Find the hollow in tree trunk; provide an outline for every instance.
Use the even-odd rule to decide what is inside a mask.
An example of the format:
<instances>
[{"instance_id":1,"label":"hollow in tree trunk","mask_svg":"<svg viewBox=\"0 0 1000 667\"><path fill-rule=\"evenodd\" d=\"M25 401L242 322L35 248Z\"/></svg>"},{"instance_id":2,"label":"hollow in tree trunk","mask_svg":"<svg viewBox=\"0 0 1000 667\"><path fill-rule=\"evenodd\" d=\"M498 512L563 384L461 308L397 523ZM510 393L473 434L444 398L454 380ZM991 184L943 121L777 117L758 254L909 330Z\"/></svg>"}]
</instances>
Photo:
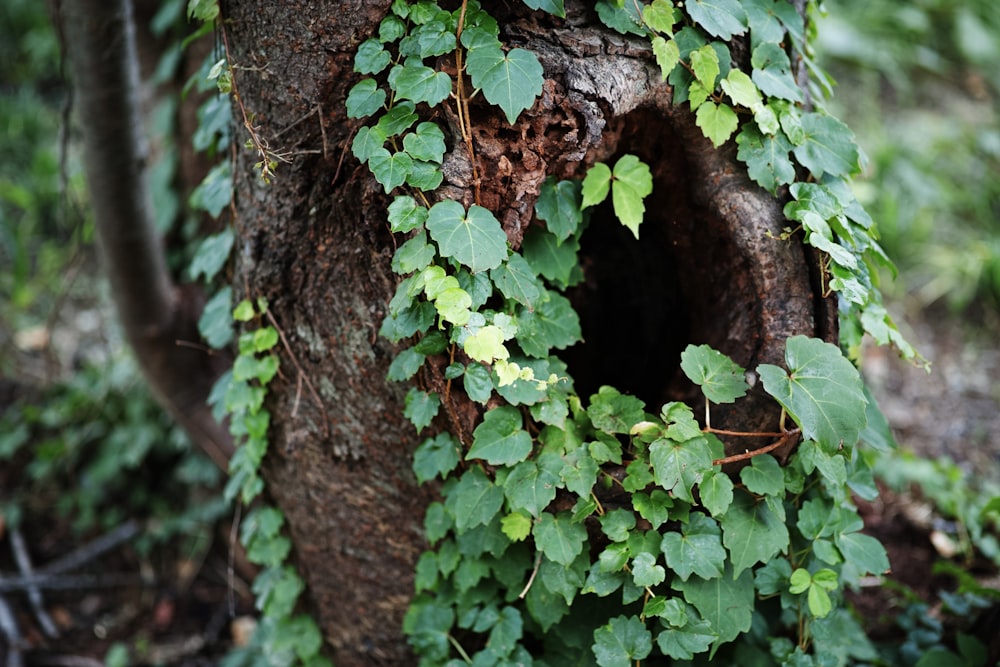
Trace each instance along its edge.
<instances>
[{"instance_id":1,"label":"hollow in tree trunk","mask_svg":"<svg viewBox=\"0 0 1000 667\"><path fill-rule=\"evenodd\" d=\"M286 515L314 608L339 667L413 663L399 626L412 591L414 563L423 548L422 515L435 490L418 486L409 467L418 436L402 415L404 387L384 380L396 349L377 333L398 280L389 267L395 244L385 219L389 197L350 152L351 137L363 123L345 118L346 93L358 79L352 63L358 44L376 32L389 2L281 3L232 0L222 8L242 103L271 148L293 156L269 186L261 182L252 166L258 156L241 151L236 166L237 286L253 299L262 295L291 345L295 361L319 392L318 401L302 390L291 360L283 357L285 373L271 390L272 447L264 465L269 491ZM745 367L781 362L785 339L797 333L835 339L835 307L814 284L812 255L796 240L782 240L782 203L749 182L731 144L716 150L702 135L687 107L674 106L647 47L607 31L583 3L567 2L568 18L560 21L515 5L491 6L505 42L532 50L545 68L541 98L511 126L498 111L475 98L470 105L482 205L494 212L515 250L533 221L534 205L545 177L580 178L591 164L632 152L651 166L655 182L638 243L600 207L583 239L582 261L587 279L569 294L581 316L584 341L564 355L582 397L608 383L635 394L651 405L695 396L678 370L679 352L689 343L708 343ZM452 129L439 196L473 203L472 170L449 102L434 112L439 126ZM718 413L712 426L747 431L774 430L779 412L758 390L737 409ZM471 427L475 406L458 404L455 420Z\"/></svg>"}]
</instances>

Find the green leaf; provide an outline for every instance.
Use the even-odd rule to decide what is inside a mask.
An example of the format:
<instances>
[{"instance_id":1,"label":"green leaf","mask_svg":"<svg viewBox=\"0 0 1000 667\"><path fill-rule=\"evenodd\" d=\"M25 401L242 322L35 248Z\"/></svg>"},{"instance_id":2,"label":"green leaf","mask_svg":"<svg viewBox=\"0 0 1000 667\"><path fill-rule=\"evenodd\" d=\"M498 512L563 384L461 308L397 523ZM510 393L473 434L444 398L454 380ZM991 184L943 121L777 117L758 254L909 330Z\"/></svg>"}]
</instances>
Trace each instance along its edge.
<instances>
[{"instance_id":1,"label":"green leaf","mask_svg":"<svg viewBox=\"0 0 1000 667\"><path fill-rule=\"evenodd\" d=\"M734 104L749 108L754 108L763 103L760 91L751 79L747 74L737 69L732 69L726 78L721 81L721 87L732 100Z\"/></svg>"},{"instance_id":2,"label":"green leaf","mask_svg":"<svg viewBox=\"0 0 1000 667\"><path fill-rule=\"evenodd\" d=\"M668 35L672 35L674 25L677 21L677 17L672 3L668 0L654 0L651 4L647 5L642 8L643 19L647 26L653 30Z\"/></svg>"},{"instance_id":3,"label":"green leaf","mask_svg":"<svg viewBox=\"0 0 1000 667\"><path fill-rule=\"evenodd\" d=\"M600 667L632 667L634 661L639 661L647 657L652 650L652 636L644 623L634 616L619 615L594 631L593 653Z\"/></svg>"},{"instance_id":4,"label":"green leaf","mask_svg":"<svg viewBox=\"0 0 1000 667\"><path fill-rule=\"evenodd\" d=\"M399 99L408 99L416 103L424 102L433 107L438 105L450 95L452 84L450 76L444 72L438 72L431 68L418 63L409 62L400 68L395 76L390 78L390 83L396 91Z\"/></svg>"},{"instance_id":5,"label":"green leaf","mask_svg":"<svg viewBox=\"0 0 1000 667\"><path fill-rule=\"evenodd\" d=\"M532 449L531 436L522 428L523 424L521 414L515 407L503 406L487 411L482 422L473 432L473 444L466 456L469 459L481 458L493 465L512 465L526 459Z\"/></svg>"},{"instance_id":6,"label":"green leaf","mask_svg":"<svg viewBox=\"0 0 1000 667\"><path fill-rule=\"evenodd\" d=\"M539 466L535 461L527 460L519 462L511 471L504 482L504 491L510 510L523 510L534 517L538 517L542 511L555 499L557 486L559 482L557 474L547 468Z\"/></svg>"},{"instance_id":7,"label":"green leaf","mask_svg":"<svg viewBox=\"0 0 1000 667\"><path fill-rule=\"evenodd\" d=\"M252 590L256 596L255 606L265 614L272 616L288 616L292 614L296 603L305 586L302 580L290 565L264 569L254 579Z\"/></svg>"},{"instance_id":8,"label":"green leaf","mask_svg":"<svg viewBox=\"0 0 1000 667\"><path fill-rule=\"evenodd\" d=\"M710 94L716 88L716 81L720 72L719 59L718 55L710 43L705 45L693 51L689 55L693 72L696 80L704 87L706 94Z\"/></svg>"},{"instance_id":9,"label":"green leaf","mask_svg":"<svg viewBox=\"0 0 1000 667\"><path fill-rule=\"evenodd\" d=\"M857 173L860 169L860 152L848 127L836 118L817 112L811 112L802 115L801 119L802 127L805 133L805 140L794 148L793 152L801 164L811 171L816 178L829 174L836 176L847 176Z\"/></svg>"},{"instance_id":10,"label":"green leaf","mask_svg":"<svg viewBox=\"0 0 1000 667\"><path fill-rule=\"evenodd\" d=\"M230 163L226 161L212 168L202 181L191 194L189 201L192 208L208 212L213 218L217 218L232 200L233 192L233 182Z\"/></svg>"},{"instance_id":11,"label":"green leaf","mask_svg":"<svg viewBox=\"0 0 1000 667\"><path fill-rule=\"evenodd\" d=\"M418 433L428 426L437 414L440 404L440 397L435 393L428 393L411 387L405 399L404 415L414 424Z\"/></svg>"},{"instance_id":12,"label":"green leaf","mask_svg":"<svg viewBox=\"0 0 1000 667\"><path fill-rule=\"evenodd\" d=\"M404 150L416 160L430 161L440 164L446 151L446 146L443 133L436 123L429 122L419 123L414 132L406 135L403 140Z\"/></svg>"},{"instance_id":13,"label":"green leaf","mask_svg":"<svg viewBox=\"0 0 1000 667\"><path fill-rule=\"evenodd\" d=\"M717 639L717 634L713 632L710 622L701 619L687 623L679 627L671 627L660 632L657 637L657 645L664 654L676 660L690 660L697 654L705 652Z\"/></svg>"},{"instance_id":14,"label":"green leaf","mask_svg":"<svg viewBox=\"0 0 1000 667\"><path fill-rule=\"evenodd\" d=\"M418 651L445 656L450 649L449 634L455 621L455 613L452 607L427 596L422 597L418 596L413 602L407 612L403 623L403 627L414 647Z\"/></svg>"},{"instance_id":15,"label":"green leaf","mask_svg":"<svg viewBox=\"0 0 1000 667\"><path fill-rule=\"evenodd\" d=\"M369 38L361 43L358 47L355 57L354 66L354 71L363 74L377 74L386 68L389 64L391 60L391 56L383 47L382 43L377 38Z\"/></svg>"},{"instance_id":16,"label":"green leaf","mask_svg":"<svg viewBox=\"0 0 1000 667\"><path fill-rule=\"evenodd\" d=\"M668 532L663 535L661 549L669 567L682 581L686 581L692 573L704 579L720 578L725 570L726 552L723 547L719 525L712 519L700 513L692 512L687 525L682 528L682 533Z\"/></svg>"},{"instance_id":17,"label":"green leaf","mask_svg":"<svg viewBox=\"0 0 1000 667\"><path fill-rule=\"evenodd\" d=\"M756 499L745 491L737 491L732 504L720 520L723 531L723 543L730 552L732 566L736 575L759 562L766 562L788 547L790 538L785 522L774 514L767 503Z\"/></svg>"},{"instance_id":18,"label":"green leaf","mask_svg":"<svg viewBox=\"0 0 1000 667\"><path fill-rule=\"evenodd\" d=\"M656 556L648 552L641 552L634 557L631 568L633 580L636 586L643 587L652 587L663 583L666 577L666 570L660 565L656 563Z\"/></svg>"},{"instance_id":19,"label":"green leaf","mask_svg":"<svg viewBox=\"0 0 1000 667\"><path fill-rule=\"evenodd\" d=\"M731 403L745 395L749 388L745 378L745 371L728 357L706 345L689 345L681 354L681 369L690 380L701 387L706 398L715 403Z\"/></svg>"},{"instance_id":20,"label":"green leaf","mask_svg":"<svg viewBox=\"0 0 1000 667\"><path fill-rule=\"evenodd\" d=\"M405 233L423 225L427 218L428 210L422 206L418 205L412 196L396 196L388 209L388 221L393 232Z\"/></svg>"},{"instance_id":21,"label":"green leaf","mask_svg":"<svg viewBox=\"0 0 1000 667\"><path fill-rule=\"evenodd\" d=\"M299 615L292 617L284 617L276 621L272 641L269 645L269 651L273 651L277 655L289 654L294 652L305 665L306 660L316 657L323 642L322 635L312 618L306 615Z\"/></svg>"},{"instance_id":22,"label":"green leaf","mask_svg":"<svg viewBox=\"0 0 1000 667\"><path fill-rule=\"evenodd\" d=\"M698 577L693 577L679 584L685 600L694 606L718 636L715 642L715 646L732 640L750 629L755 599L754 581L751 572L746 571L737 577L730 574L731 570L728 566L723 576L705 580Z\"/></svg>"},{"instance_id":23,"label":"green leaf","mask_svg":"<svg viewBox=\"0 0 1000 667\"><path fill-rule=\"evenodd\" d=\"M218 234L207 237L200 243L188 269L188 274L192 280L197 280L200 275L204 275L206 282L210 282L226 264L234 242L234 235L232 229L228 228Z\"/></svg>"},{"instance_id":24,"label":"green leaf","mask_svg":"<svg viewBox=\"0 0 1000 667\"><path fill-rule=\"evenodd\" d=\"M525 353L534 357L543 358L547 356L551 348L564 349L580 341L582 337L579 319L569 300L557 293L545 291L544 300L537 304L534 310L525 307L518 310L518 328L516 339Z\"/></svg>"},{"instance_id":25,"label":"green leaf","mask_svg":"<svg viewBox=\"0 0 1000 667\"><path fill-rule=\"evenodd\" d=\"M708 33L724 40L729 40L735 35L741 35L746 31L747 23L747 16L739 0L688 0L685 4L685 8L689 16Z\"/></svg>"},{"instance_id":26,"label":"green leaf","mask_svg":"<svg viewBox=\"0 0 1000 667\"><path fill-rule=\"evenodd\" d=\"M467 337L463 344L463 350L473 359L486 363L492 363L495 359L508 359L509 353L504 344L504 333L498 326L488 325L481 328L471 335Z\"/></svg>"},{"instance_id":27,"label":"green leaf","mask_svg":"<svg viewBox=\"0 0 1000 667\"><path fill-rule=\"evenodd\" d=\"M532 9L541 10L562 18L565 18L564 0L524 0L525 5Z\"/></svg>"},{"instance_id":28,"label":"green leaf","mask_svg":"<svg viewBox=\"0 0 1000 667\"><path fill-rule=\"evenodd\" d=\"M517 608L510 606L505 606L501 612L499 621L491 629L486 646L500 656L505 656L511 653L514 649L523 632L523 623L520 612Z\"/></svg>"},{"instance_id":29,"label":"green leaf","mask_svg":"<svg viewBox=\"0 0 1000 667\"><path fill-rule=\"evenodd\" d=\"M564 241L576 232L582 222L581 201L581 185L579 181L558 181L550 175L543 184L535 208L536 217L546 223L546 227L560 242Z\"/></svg>"},{"instance_id":30,"label":"green leaf","mask_svg":"<svg viewBox=\"0 0 1000 667\"><path fill-rule=\"evenodd\" d=\"M753 180L772 193L781 185L792 183L795 178L794 166L789 157L792 146L783 133L778 133L773 136L764 135L754 124L748 122L737 136L736 141L739 147L737 158L747 164L748 173Z\"/></svg>"},{"instance_id":31,"label":"green leaf","mask_svg":"<svg viewBox=\"0 0 1000 667\"><path fill-rule=\"evenodd\" d=\"M631 34L645 37L645 31L642 26L642 20L638 10L637 3L620 3L615 0L598 0L594 5L601 22L608 27L622 34Z\"/></svg>"},{"instance_id":32,"label":"green leaf","mask_svg":"<svg viewBox=\"0 0 1000 667\"><path fill-rule=\"evenodd\" d=\"M406 31L406 23L394 15L390 14L381 21L379 27L379 41L384 44L395 42L405 35Z\"/></svg>"},{"instance_id":33,"label":"green leaf","mask_svg":"<svg viewBox=\"0 0 1000 667\"><path fill-rule=\"evenodd\" d=\"M508 257L507 238L499 223L488 210L477 205L472 205L467 212L459 202L447 200L436 203L431 209L426 222L426 226L432 237L436 241L443 256L452 257L466 266L474 273L498 267Z\"/></svg>"},{"instance_id":34,"label":"green leaf","mask_svg":"<svg viewBox=\"0 0 1000 667\"><path fill-rule=\"evenodd\" d=\"M406 380L412 377L419 369L423 364L426 357L412 348L407 348L399 353L390 365L387 375L388 380L397 382Z\"/></svg>"},{"instance_id":35,"label":"green leaf","mask_svg":"<svg viewBox=\"0 0 1000 667\"><path fill-rule=\"evenodd\" d=\"M436 249L428 243L426 234L422 230L398 247L392 258L391 268L395 272L402 275L423 269L431 263L436 256Z\"/></svg>"},{"instance_id":36,"label":"green leaf","mask_svg":"<svg viewBox=\"0 0 1000 667\"><path fill-rule=\"evenodd\" d=\"M662 37L658 35L652 37L651 42L654 56L661 72L661 80L665 81L675 68L680 60L680 52L675 40L666 40Z\"/></svg>"},{"instance_id":37,"label":"green leaf","mask_svg":"<svg viewBox=\"0 0 1000 667\"><path fill-rule=\"evenodd\" d=\"M612 175L611 169L604 162L597 162L587 172L582 184L582 201L581 208L587 208L598 204L604 200L610 191Z\"/></svg>"},{"instance_id":38,"label":"green leaf","mask_svg":"<svg viewBox=\"0 0 1000 667\"><path fill-rule=\"evenodd\" d=\"M386 99L386 92L378 87L375 79L363 79L353 86L349 92L346 102L347 113L349 118L362 118L373 114L382 109Z\"/></svg>"},{"instance_id":39,"label":"green leaf","mask_svg":"<svg viewBox=\"0 0 1000 667\"><path fill-rule=\"evenodd\" d=\"M762 365L757 369L765 390L783 406L801 428L805 438L815 440L830 447L839 447L842 443L852 447L858 440L860 431L866 424L866 401L860 376L856 368L844 357L836 346L819 340L802 336L795 336L787 340L785 358L789 373L776 366Z\"/></svg>"},{"instance_id":40,"label":"green leaf","mask_svg":"<svg viewBox=\"0 0 1000 667\"><path fill-rule=\"evenodd\" d=\"M856 531L835 536L836 545L843 555L846 562L850 563L860 571L877 575L881 575L889 570L890 565L884 546L875 538Z\"/></svg>"},{"instance_id":41,"label":"green leaf","mask_svg":"<svg viewBox=\"0 0 1000 667\"><path fill-rule=\"evenodd\" d=\"M458 326L463 326L468 323L471 316L471 297L462 289L457 287L444 290L434 299L434 307L444 320Z\"/></svg>"},{"instance_id":42,"label":"green leaf","mask_svg":"<svg viewBox=\"0 0 1000 667\"><path fill-rule=\"evenodd\" d=\"M752 493L760 495L783 495L785 489L784 474L776 459L768 454L753 457L751 465L743 468L740 472L740 477L746 488Z\"/></svg>"},{"instance_id":43,"label":"green leaf","mask_svg":"<svg viewBox=\"0 0 1000 667\"><path fill-rule=\"evenodd\" d=\"M618 508L608 512L599 518L599 522L604 533L614 542L623 542L628 539L630 531L635 528L636 524L635 515L631 512L622 508Z\"/></svg>"},{"instance_id":44,"label":"green leaf","mask_svg":"<svg viewBox=\"0 0 1000 667\"><path fill-rule=\"evenodd\" d=\"M718 148L728 140L738 127L738 119L736 113L728 105L709 102L698 107L696 114L696 124L702 129L705 136L712 141L714 147Z\"/></svg>"},{"instance_id":45,"label":"green leaf","mask_svg":"<svg viewBox=\"0 0 1000 667\"><path fill-rule=\"evenodd\" d=\"M371 170L377 181L382 184L386 193L403 184L413 165L413 159L404 152L397 152L392 154L383 149L370 157L368 163Z\"/></svg>"},{"instance_id":46,"label":"green leaf","mask_svg":"<svg viewBox=\"0 0 1000 667\"><path fill-rule=\"evenodd\" d=\"M537 58L532 52L522 49L516 48L505 54L500 48L493 46L470 49L465 65L475 87L481 89L486 99L492 104L498 105L504 112L510 125L515 122L520 112L531 107L534 103L536 97L541 94L543 81L543 70Z\"/></svg>"},{"instance_id":47,"label":"green leaf","mask_svg":"<svg viewBox=\"0 0 1000 667\"><path fill-rule=\"evenodd\" d=\"M198 322L198 331L208 345L215 349L220 349L228 345L232 340L234 335L233 320L231 309L232 289L227 286L219 290L205 305Z\"/></svg>"},{"instance_id":48,"label":"green leaf","mask_svg":"<svg viewBox=\"0 0 1000 667\"><path fill-rule=\"evenodd\" d=\"M668 520L670 510L673 506L673 500L667 493L660 489L653 489L649 494L638 492L632 493L632 503L637 512L656 529Z\"/></svg>"},{"instance_id":49,"label":"green leaf","mask_svg":"<svg viewBox=\"0 0 1000 667\"><path fill-rule=\"evenodd\" d=\"M707 438L700 437L682 442L678 442L664 438L654 441L649 448L650 462L653 467L655 480L664 490L672 492L674 496L688 502L695 502L691 493L692 487L700 481L703 474L712 468L712 456Z\"/></svg>"},{"instance_id":50,"label":"green leaf","mask_svg":"<svg viewBox=\"0 0 1000 667\"><path fill-rule=\"evenodd\" d=\"M621 433L626 435L634 425L644 419L644 403L638 398L622 394L615 388L608 386L602 386L597 394L590 396L590 405L587 409L587 414L595 428L609 434Z\"/></svg>"},{"instance_id":51,"label":"green leaf","mask_svg":"<svg viewBox=\"0 0 1000 667\"><path fill-rule=\"evenodd\" d=\"M586 446L580 446L565 454L564 459L565 464L560 473L560 478L570 492L574 493L583 498L589 497L599 472L599 466L589 454Z\"/></svg>"},{"instance_id":52,"label":"green leaf","mask_svg":"<svg viewBox=\"0 0 1000 667\"><path fill-rule=\"evenodd\" d=\"M450 433L444 432L434 437L424 440L414 451L413 469L417 479L421 484L439 477L444 478L459 464L461 447L459 442Z\"/></svg>"},{"instance_id":53,"label":"green leaf","mask_svg":"<svg viewBox=\"0 0 1000 667\"><path fill-rule=\"evenodd\" d=\"M491 372L484 365L477 363L471 363L466 367L463 379L463 385L466 392L470 399L484 405L492 395L494 388Z\"/></svg>"},{"instance_id":54,"label":"green leaf","mask_svg":"<svg viewBox=\"0 0 1000 667\"><path fill-rule=\"evenodd\" d=\"M410 34L411 42L415 45L413 54L418 55L421 59L448 54L454 51L456 47L456 39L453 26L448 25L449 19L446 13L439 11L435 19L424 23ZM411 55L401 42L400 51L402 55Z\"/></svg>"},{"instance_id":55,"label":"green leaf","mask_svg":"<svg viewBox=\"0 0 1000 667\"><path fill-rule=\"evenodd\" d=\"M396 136L409 128L412 124L418 120L418 116L414 113L415 109L415 104L410 101L401 101L397 103L379 119L375 127L387 137Z\"/></svg>"},{"instance_id":56,"label":"green leaf","mask_svg":"<svg viewBox=\"0 0 1000 667\"><path fill-rule=\"evenodd\" d=\"M712 471L706 472L699 486L699 495L702 505L715 517L721 517L732 503L734 486L732 481L726 473Z\"/></svg>"},{"instance_id":57,"label":"green leaf","mask_svg":"<svg viewBox=\"0 0 1000 667\"><path fill-rule=\"evenodd\" d=\"M531 518L519 512L514 512L509 514L501 519L501 528L504 534L513 542L519 542L525 540L530 534L533 523Z\"/></svg>"},{"instance_id":58,"label":"green leaf","mask_svg":"<svg viewBox=\"0 0 1000 667\"><path fill-rule=\"evenodd\" d=\"M534 308L538 302L544 289L530 264L518 253L512 252L506 261L498 267L490 271L490 276L493 282L503 295L507 298L518 302L529 308Z\"/></svg>"},{"instance_id":59,"label":"green leaf","mask_svg":"<svg viewBox=\"0 0 1000 667\"><path fill-rule=\"evenodd\" d=\"M551 560L566 566L571 565L576 558L580 554L587 539L587 530L581 523L573 523L569 518L569 512L561 512L557 517L544 511L532 530L536 544L546 557Z\"/></svg>"},{"instance_id":60,"label":"green leaf","mask_svg":"<svg viewBox=\"0 0 1000 667\"><path fill-rule=\"evenodd\" d=\"M576 239L571 238L561 243L555 235L537 226L532 226L524 235L521 251L524 257L536 272L560 288L565 288L571 284L574 270L578 265L577 255L580 248L579 243Z\"/></svg>"},{"instance_id":61,"label":"green leaf","mask_svg":"<svg viewBox=\"0 0 1000 667\"><path fill-rule=\"evenodd\" d=\"M619 159L614 167L613 176L612 197L615 214L624 225L632 231L637 240L639 236L638 228L643 219L645 208L642 200L651 193L653 188L652 177L649 167L635 156L627 153Z\"/></svg>"},{"instance_id":62,"label":"green leaf","mask_svg":"<svg viewBox=\"0 0 1000 667\"><path fill-rule=\"evenodd\" d=\"M443 172L436 163L419 160L414 160L412 168L406 177L406 184L417 190L428 191L436 190L441 184L444 178Z\"/></svg>"},{"instance_id":63,"label":"green leaf","mask_svg":"<svg viewBox=\"0 0 1000 667\"><path fill-rule=\"evenodd\" d=\"M456 528L460 533L477 526L489 523L499 512L504 500L503 490L489 479L479 466L473 466L465 472L445 500L445 506L455 518Z\"/></svg>"},{"instance_id":64,"label":"green leaf","mask_svg":"<svg viewBox=\"0 0 1000 667\"><path fill-rule=\"evenodd\" d=\"M376 126L372 127L363 127L359 130L352 143L352 153L360 162L367 162L372 155L381 154L384 150L384 144L387 138L385 134Z\"/></svg>"},{"instance_id":65,"label":"green leaf","mask_svg":"<svg viewBox=\"0 0 1000 667\"><path fill-rule=\"evenodd\" d=\"M802 102L802 90L797 86L791 71L791 64L787 54L779 44L775 43L763 42L754 49L751 60L753 69L751 75L753 81L765 95L799 103Z\"/></svg>"},{"instance_id":66,"label":"green leaf","mask_svg":"<svg viewBox=\"0 0 1000 667\"><path fill-rule=\"evenodd\" d=\"M651 467L646 459L641 457L632 461L626 468L626 476L622 483L623 488L630 493L635 493L644 489L653 483L654 479ZM633 495L633 503L639 496Z\"/></svg>"}]
</instances>

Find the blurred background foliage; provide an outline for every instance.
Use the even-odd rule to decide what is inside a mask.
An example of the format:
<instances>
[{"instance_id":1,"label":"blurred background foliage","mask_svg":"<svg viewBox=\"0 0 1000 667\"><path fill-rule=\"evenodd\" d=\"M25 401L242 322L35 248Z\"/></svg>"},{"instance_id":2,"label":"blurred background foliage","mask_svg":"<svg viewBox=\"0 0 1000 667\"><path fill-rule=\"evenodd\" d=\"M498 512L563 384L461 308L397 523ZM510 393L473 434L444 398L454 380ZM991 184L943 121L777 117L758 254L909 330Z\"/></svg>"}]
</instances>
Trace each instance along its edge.
<instances>
[{"instance_id":1,"label":"blurred background foliage","mask_svg":"<svg viewBox=\"0 0 1000 667\"><path fill-rule=\"evenodd\" d=\"M227 510L218 493L222 473L193 447L186 435L165 415L148 390L120 334L93 242L94 228L88 207L79 144L79 128L71 122L70 88L64 78L59 43L48 14L48 3L31 0L0 1L0 156L0 287L0 539L5 525L45 516L46 528L92 534L136 517L146 520L145 544L186 535L198 540ZM170 142L176 98L169 98L150 109L150 132L154 137L151 183L163 233L180 224L182 206L172 182L178 161ZM161 33L183 21L184 0L158 4L172 13L160 22ZM165 79L178 61L179 39L172 60L155 73Z\"/></svg>"},{"instance_id":2,"label":"blurred background foliage","mask_svg":"<svg viewBox=\"0 0 1000 667\"><path fill-rule=\"evenodd\" d=\"M819 22L817 49L822 63L838 82L830 109L853 129L870 161L864 177L857 182L859 196L879 226L884 246L903 274L901 280L883 285L886 292L916 309L943 304L954 314L985 315L993 325L1000 300L1000 118L996 104L1000 91L1000 4L993 0L908 0L904 2L870 2L866 0L826 0L827 16Z\"/></svg>"}]
</instances>

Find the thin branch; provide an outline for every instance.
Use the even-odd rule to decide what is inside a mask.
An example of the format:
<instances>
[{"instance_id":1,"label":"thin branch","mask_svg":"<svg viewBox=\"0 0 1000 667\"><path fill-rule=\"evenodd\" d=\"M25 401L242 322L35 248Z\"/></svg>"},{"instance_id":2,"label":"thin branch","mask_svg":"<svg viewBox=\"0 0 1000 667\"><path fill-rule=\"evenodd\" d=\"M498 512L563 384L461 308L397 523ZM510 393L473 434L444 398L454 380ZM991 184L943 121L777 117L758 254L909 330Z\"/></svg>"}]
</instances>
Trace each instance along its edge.
<instances>
[{"instance_id":1,"label":"thin branch","mask_svg":"<svg viewBox=\"0 0 1000 667\"><path fill-rule=\"evenodd\" d=\"M533 569L528 581L523 589L519 594L518 599L524 599L531 587L536 577L540 567L542 556L541 549L537 553Z\"/></svg>"},{"instance_id":2,"label":"thin branch","mask_svg":"<svg viewBox=\"0 0 1000 667\"><path fill-rule=\"evenodd\" d=\"M50 639L59 638L59 632L54 622L45 609L44 602L40 589L36 586L29 586L26 591L29 602L43 632ZM19 528L15 526L10 529L9 536L13 554L22 575L30 578L34 570L23 534Z\"/></svg>"},{"instance_id":3,"label":"thin branch","mask_svg":"<svg viewBox=\"0 0 1000 667\"><path fill-rule=\"evenodd\" d=\"M785 433L776 441L764 447L740 454L713 460L713 465L724 465L741 461L748 460L754 457L773 451L790 442L801 434L800 429L795 429Z\"/></svg>"},{"instance_id":4,"label":"thin branch","mask_svg":"<svg viewBox=\"0 0 1000 667\"><path fill-rule=\"evenodd\" d=\"M58 591L84 590L96 588L107 588L127 586L131 586L141 582L141 578L136 574L75 575L49 574L37 572L29 576L7 577L0 577L0 593L19 592L26 591L34 587L41 590Z\"/></svg>"},{"instance_id":5,"label":"thin branch","mask_svg":"<svg viewBox=\"0 0 1000 667\"><path fill-rule=\"evenodd\" d=\"M24 643L15 617L10 606L4 598L0 595L0 634L3 638L6 645L6 657L4 667L22 667L24 662L21 650Z\"/></svg>"},{"instance_id":6,"label":"thin branch","mask_svg":"<svg viewBox=\"0 0 1000 667\"><path fill-rule=\"evenodd\" d=\"M137 521L130 520L125 523L56 560L39 569L39 573L47 575L61 574L75 569L92 560L122 543L127 541L139 533L140 527Z\"/></svg>"},{"instance_id":7,"label":"thin branch","mask_svg":"<svg viewBox=\"0 0 1000 667\"><path fill-rule=\"evenodd\" d=\"M284 332L277 322L272 313L268 309L265 313L268 320L278 333L283 346L290 358L299 376L305 383L310 393L323 417L323 429L325 438L329 438L329 419L326 412L325 406L310 379L304 371L290 345Z\"/></svg>"}]
</instances>

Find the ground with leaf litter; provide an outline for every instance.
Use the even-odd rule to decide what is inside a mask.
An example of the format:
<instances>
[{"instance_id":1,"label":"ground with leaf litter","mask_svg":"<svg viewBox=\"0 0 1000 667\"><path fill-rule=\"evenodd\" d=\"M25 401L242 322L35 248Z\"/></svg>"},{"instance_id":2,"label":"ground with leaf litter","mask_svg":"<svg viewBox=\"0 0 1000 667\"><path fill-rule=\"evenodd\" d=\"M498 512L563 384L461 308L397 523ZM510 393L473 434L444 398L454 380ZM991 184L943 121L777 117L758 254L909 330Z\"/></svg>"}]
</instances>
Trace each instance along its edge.
<instances>
[{"instance_id":1,"label":"ground with leaf litter","mask_svg":"<svg viewBox=\"0 0 1000 667\"><path fill-rule=\"evenodd\" d=\"M12 649L0 638L0 665L82 665L123 664L214 665L235 645L243 643L252 624L251 573L244 567L231 568L231 524L226 519L209 528L200 541L148 546L141 533L151 526L139 516L104 517L103 526L80 532L58 511L63 488L32 488L34 501L22 507L23 517L18 527L0 517L0 621L15 629L17 645ZM932 364L932 373L899 360L889 349L866 348L862 370L902 446L928 457L948 457L971 475L1000 482L1000 348L984 332L1000 315L986 314L979 325L964 325L943 313L917 313L906 317L909 338ZM874 638L898 642L905 636L893 618L903 610L906 589L928 603L925 622L941 621L945 633L961 630L977 633L997 651L995 636L984 625L990 617L976 610L983 620L960 628L942 606L939 593L956 590L955 578L933 570L938 561L964 562L953 550L961 538L959 525L935 510L930 493L913 484L897 490L885 489L874 503L861 503L868 530L887 545L898 590L875 586L861 590L852 600ZM48 337L55 353L50 363L81 357L108 343L107 332L94 332L91 320L106 316L88 304L81 314L69 306ZM29 484L31 459L23 453L0 468L0 497L5 501ZM995 567L973 555L964 564L983 586L1000 590ZM38 367L37 342L24 335L19 342L25 361ZM33 576L40 584L34 594L26 584Z\"/></svg>"}]
</instances>

